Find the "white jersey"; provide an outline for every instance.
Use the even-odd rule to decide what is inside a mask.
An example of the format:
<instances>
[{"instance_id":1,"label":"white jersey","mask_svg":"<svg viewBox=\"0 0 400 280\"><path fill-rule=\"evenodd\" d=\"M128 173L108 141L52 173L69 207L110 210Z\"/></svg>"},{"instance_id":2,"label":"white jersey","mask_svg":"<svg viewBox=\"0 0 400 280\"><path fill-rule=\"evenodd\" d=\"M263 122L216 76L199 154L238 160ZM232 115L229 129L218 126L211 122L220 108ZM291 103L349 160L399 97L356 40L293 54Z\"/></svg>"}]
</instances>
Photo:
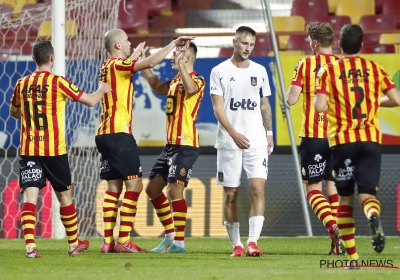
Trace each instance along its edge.
<instances>
[{"instance_id":1,"label":"white jersey","mask_svg":"<svg viewBox=\"0 0 400 280\"><path fill-rule=\"evenodd\" d=\"M250 142L250 148L254 148L267 145L266 135L266 131L264 126L260 109L261 98L270 96L271 92L267 73L265 67L250 60L249 68L238 68L229 59L212 68L210 80L210 95L219 95L224 97L224 110L230 123L235 129L239 133L243 134ZM239 149L229 134L219 122L215 148L220 149Z\"/></svg>"}]
</instances>

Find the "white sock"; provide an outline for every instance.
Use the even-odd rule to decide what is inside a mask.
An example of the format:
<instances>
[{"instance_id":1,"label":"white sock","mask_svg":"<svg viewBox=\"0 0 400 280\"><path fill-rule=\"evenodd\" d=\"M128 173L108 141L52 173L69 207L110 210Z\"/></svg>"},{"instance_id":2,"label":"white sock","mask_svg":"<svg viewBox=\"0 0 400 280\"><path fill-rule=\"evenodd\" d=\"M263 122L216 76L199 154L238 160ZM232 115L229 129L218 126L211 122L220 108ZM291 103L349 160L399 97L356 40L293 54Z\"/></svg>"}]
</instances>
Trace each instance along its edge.
<instances>
[{"instance_id":1,"label":"white sock","mask_svg":"<svg viewBox=\"0 0 400 280\"><path fill-rule=\"evenodd\" d=\"M168 240L174 240L175 234L175 232L173 232L165 234L165 239Z\"/></svg>"},{"instance_id":2,"label":"white sock","mask_svg":"<svg viewBox=\"0 0 400 280\"><path fill-rule=\"evenodd\" d=\"M243 247L243 245L240 240L240 232L239 228L240 226L239 222L230 222L224 221L224 225L227 231L232 247L239 246Z\"/></svg>"},{"instance_id":3,"label":"white sock","mask_svg":"<svg viewBox=\"0 0 400 280\"><path fill-rule=\"evenodd\" d=\"M265 220L264 216L254 216L249 218L249 238L247 242L247 244L250 242L255 242L257 245L257 242L260 236L262 229L264 220Z\"/></svg>"},{"instance_id":4,"label":"white sock","mask_svg":"<svg viewBox=\"0 0 400 280\"><path fill-rule=\"evenodd\" d=\"M174 244L182 248L185 248L185 244L183 240L174 240L173 243Z\"/></svg>"}]
</instances>

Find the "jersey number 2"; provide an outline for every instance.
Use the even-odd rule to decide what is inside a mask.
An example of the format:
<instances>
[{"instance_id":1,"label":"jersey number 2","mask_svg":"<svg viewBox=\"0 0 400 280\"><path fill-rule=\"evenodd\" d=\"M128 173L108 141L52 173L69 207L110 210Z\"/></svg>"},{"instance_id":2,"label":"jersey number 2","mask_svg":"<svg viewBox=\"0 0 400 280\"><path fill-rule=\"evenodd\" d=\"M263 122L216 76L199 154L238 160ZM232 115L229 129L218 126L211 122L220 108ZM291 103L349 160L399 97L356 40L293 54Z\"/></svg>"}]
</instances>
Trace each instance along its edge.
<instances>
[{"instance_id":1,"label":"jersey number 2","mask_svg":"<svg viewBox=\"0 0 400 280\"><path fill-rule=\"evenodd\" d=\"M366 118L366 114L360 113L359 112L361 104L364 100L365 96L363 88L358 86L356 86L350 88L352 92L353 92L357 93L358 91L359 97L355 105L352 110L352 117L353 119L357 119Z\"/></svg>"}]
</instances>

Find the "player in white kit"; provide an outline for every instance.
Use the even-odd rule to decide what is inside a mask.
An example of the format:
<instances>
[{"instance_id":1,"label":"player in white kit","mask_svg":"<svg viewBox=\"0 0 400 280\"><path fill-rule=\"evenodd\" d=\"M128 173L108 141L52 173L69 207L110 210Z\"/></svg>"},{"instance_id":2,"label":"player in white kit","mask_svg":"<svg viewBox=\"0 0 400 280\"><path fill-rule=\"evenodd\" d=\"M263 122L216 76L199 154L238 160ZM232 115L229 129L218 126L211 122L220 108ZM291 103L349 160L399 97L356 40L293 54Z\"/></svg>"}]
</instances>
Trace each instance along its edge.
<instances>
[{"instance_id":1,"label":"player in white kit","mask_svg":"<svg viewBox=\"0 0 400 280\"><path fill-rule=\"evenodd\" d=\"M224 187L224 222L233 250L232 257L240 257L244 255L244 247L240 240L239 219L236 203L238 197L242 167L247 175L250 190L249 235L246 252L246 256L261 256L262 252L257 246L257 242L260 236L264 220L265 203L264 190L268 172L268 157L272 152L274 146L272 128L272 112L268 97L271 93L268 77L265 67L250 60L249 57L255 45L256 33L252 28L242 26L237 29L233 42L234 52L231 58L213 68L210 79L210 92L213 104L214 113L218 121L218 131L215 148L217 149L217 184Z\"/></svg>"}]
</instances>

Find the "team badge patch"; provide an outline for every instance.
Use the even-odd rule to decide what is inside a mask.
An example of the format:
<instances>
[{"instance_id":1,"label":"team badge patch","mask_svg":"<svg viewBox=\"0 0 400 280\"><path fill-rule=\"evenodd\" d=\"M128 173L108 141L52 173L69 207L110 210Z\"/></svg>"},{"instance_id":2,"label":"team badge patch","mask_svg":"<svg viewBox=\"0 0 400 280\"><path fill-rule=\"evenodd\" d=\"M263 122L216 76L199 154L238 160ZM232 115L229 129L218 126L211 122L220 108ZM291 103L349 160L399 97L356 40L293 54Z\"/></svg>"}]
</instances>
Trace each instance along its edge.
<instances>
[{"instance_id":1,"label":"team badge patch","mask_svg":"<svg viewBox=\"0 0 400 280\"><path fill-rule=\"evenodd\" d=\"M218 172L218 180L221 182L225 181L224 180L223 172Z\"/></svg>"},{"instance_id":2,"label":"team badge patch","mask_svg":"<svg viewBox=\"0 0 400 280\"><path fill-rule=\"evenodd\" d=\"M132 60L130 59L126 59L121 63L124 65L131 65L132 64Z\"/></svg>"},{"instance_id":3,"label":"team badge patch","mask_svg":"<svg viewBox=\"0 0 400 280\"><path fill-rule=\"evenodd\" d=\"M71 84L70 82L69 87L73 92L77 93L79 90L78 86L72 83Z\"/></svg>"},{"instance_id":4,"label":"team badge patch","mask_svg":"<svg viewBox=\"0 0 400 280\"><path fill-rule=\"evenodd\" d=\"M183 167L180 171L180 175L183 176L187 175L186 174L186 169L184 168Z\"/></svg>"},{"instance_id":5,"label":"team badge patch","mask_svg":"<svg viewBox=\"0 0 400 280\"><path fill-rule=\"evenodd\" d=\"M255 77L251 76L251 85L253 86L257 86L257 77Z\"/></svg>"}]
</instances>

